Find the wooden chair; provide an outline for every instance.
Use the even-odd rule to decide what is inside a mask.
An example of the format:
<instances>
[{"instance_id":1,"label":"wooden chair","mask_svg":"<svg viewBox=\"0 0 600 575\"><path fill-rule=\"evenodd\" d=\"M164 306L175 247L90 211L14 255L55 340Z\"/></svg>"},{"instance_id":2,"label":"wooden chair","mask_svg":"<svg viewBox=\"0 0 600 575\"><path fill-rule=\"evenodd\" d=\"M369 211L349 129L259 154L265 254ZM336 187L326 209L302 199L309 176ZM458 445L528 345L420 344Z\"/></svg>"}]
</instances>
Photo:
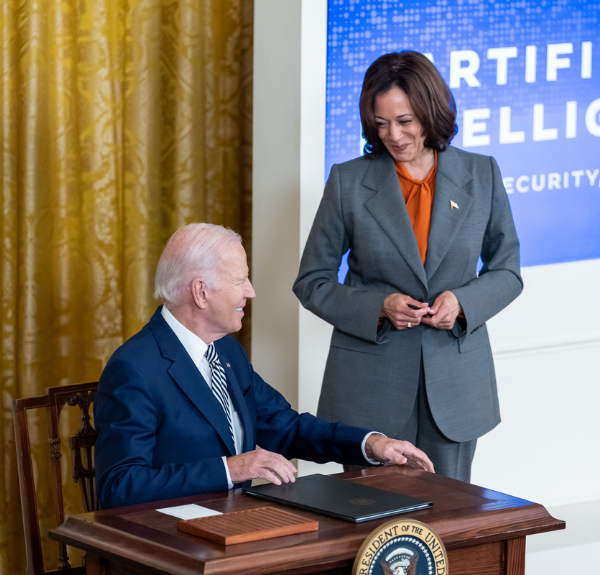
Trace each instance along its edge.
<instances>
[{"instance_id":1,"label":"wooden chair","mask_svg":"<svg viewBox=\"0 0 600 575\"><path fill-rule=\"evenodd\" d=\"M75 483L79 483L85 512L97 510L93 449L96 442L97 434L91 423L90 407L94 401L98 382L48 388L44 396L13 400L13 406L19 480L27 559L27 575L42 575L51 573L55 575L77 575L85 573L85 566L71 568L66 545L59 543L59 570L45 572L44 567L35 491L34 474L27 416L27 411L44 408L47 410L49 453L51 464L52 499L57 526L64 522L63 488L61 474L61 440L59 434L59 422L64 406L79 407L80 426L73 436L69 437L69 444L71 455L71 474Z\"/></svg>"}]
</instances>

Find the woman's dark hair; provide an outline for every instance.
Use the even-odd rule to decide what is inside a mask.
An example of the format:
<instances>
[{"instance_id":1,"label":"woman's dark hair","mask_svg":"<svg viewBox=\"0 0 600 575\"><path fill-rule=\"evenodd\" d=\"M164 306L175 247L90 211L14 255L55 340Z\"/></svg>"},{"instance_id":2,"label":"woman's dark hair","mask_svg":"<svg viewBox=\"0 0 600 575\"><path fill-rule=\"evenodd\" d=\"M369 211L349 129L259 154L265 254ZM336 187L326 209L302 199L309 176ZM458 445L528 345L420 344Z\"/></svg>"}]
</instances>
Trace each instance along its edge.
<instances>
[{"instance_id":1,"label":"woman's dark hair","mask_svg":"<svg viewBox=\"0 0 600 575\"><path fill-rule=\"evenodd\" d=\"M365 154L373 158L380 156L384 152L385 147L378 135L374 111L375 98L395 87L399 88L406 93L415 117L422 125L425 138L424 146L442 153L458 131L456 120L456 106L454 98L450 90L434 65L427 57L420 53L412 51L404 51L399 53L392 53L381 56L370 65L365 75L360 100L360 111L363 136L367 142L364 148Z\"/></svg>"}]
</instances>

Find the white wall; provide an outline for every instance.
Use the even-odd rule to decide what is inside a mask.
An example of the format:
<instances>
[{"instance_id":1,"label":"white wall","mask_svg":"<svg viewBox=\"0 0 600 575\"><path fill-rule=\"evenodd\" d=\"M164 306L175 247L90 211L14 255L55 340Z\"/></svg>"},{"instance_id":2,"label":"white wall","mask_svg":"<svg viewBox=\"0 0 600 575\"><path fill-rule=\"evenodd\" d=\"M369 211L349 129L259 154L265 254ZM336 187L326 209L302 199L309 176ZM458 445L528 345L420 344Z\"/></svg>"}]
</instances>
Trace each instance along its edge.
<instances>
[{"instance_id":1,"label":"white wall","mask_svg":"<svg viewBox=\"0 0 600 575\"><path fill-rule=\"evenodd\" d=\"M526 288L521 297L489 323L501 401L502 424L479 441L472 481L549 505L562 505L574 502L600 500L600 463L598 459L600 435L600 420L597 415L600 398L600 309L594 301L600 282L600 260L589 261L522 269Z\"/></svg>"},{"instance_id":2,"label":"white wall","mask_svg":"<svg viewBox=\"0 0 600 575\"><path fill-rule=\"evenodd\" d=\"M254 39L253 180L253 253L251 277L258 296L252 303L252 360L265 380L272 382L297 408L298 370L298 310L291 288L297 272L300 247L299 225L300 195L300 95L301 1L260 0L255 3Z\"/></svg>"},{"instance_id":3,"label":"white wall","mask_svg":"<svg viewBox=\"0 0 600 575\"><path fill-rule=\"evenodd\" d=\"M599 419L600 391L600 306L596 304L600 283L600 260L523 269L525 288L523 295L489 324L496 365L503 423L479 441L473 469L473 483L545 504L557 517L569 520L568 532L535 537L528 542L528 575L561 573L560 563L578 559L589 565L600 544L600 500ZM315 412L332 328L300 307L291 290L306 239L323 190L326 50L326 0L255 0L253 271L252 278L258 295L253 306L253 363L258 372L282 392L299 410ZM335 463L322 467L300 461L300 474L341 470ZM578 554L568 556L564 550L579 542ZM569 562L571 573L578 570Z\"/></svg>"}]
</instances>

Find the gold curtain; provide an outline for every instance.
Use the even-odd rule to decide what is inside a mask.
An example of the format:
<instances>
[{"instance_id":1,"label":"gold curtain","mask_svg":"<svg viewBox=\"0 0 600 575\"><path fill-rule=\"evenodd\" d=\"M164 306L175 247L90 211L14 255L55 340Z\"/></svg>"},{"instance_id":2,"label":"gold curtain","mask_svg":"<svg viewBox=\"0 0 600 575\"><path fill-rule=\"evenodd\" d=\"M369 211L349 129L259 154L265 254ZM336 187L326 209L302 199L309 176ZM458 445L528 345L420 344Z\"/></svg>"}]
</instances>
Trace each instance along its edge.
<instances>
[{"instance_id":1,"label":"gold curtain","mask_svg":"<svg viewBox=\"0 0 600 575\"><path fill-rule=\"evenodd\" d=\"M0 574L23 572L25 564L12 419L12 399L42 394L47 386L95 380L114 349L143 326L157 306L152 296L155 265L166 240L175 229L195 220L225 224L250 239L251 190L252 0L2 0L0 10L2 51L0 82L1 197L0 236L2 287L1 389L2 397L0 499ZM52 524L45 481L49 462L44 419L31 420L42 532ZM48 566L52 564L53 549L44 551Z\"/></svg>"}]
</instances>

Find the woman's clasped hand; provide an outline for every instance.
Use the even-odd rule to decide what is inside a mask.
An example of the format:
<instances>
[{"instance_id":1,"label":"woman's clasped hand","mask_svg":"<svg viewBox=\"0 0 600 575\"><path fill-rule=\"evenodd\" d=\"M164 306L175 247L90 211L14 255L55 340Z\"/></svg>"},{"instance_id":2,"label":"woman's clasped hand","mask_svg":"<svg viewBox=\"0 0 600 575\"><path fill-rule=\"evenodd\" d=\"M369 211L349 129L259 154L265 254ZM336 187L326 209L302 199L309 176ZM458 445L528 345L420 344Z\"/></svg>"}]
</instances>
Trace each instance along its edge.
<instances>
[{"instance_id":1,"label":"woman's clasped hand","mask_svg":"<svg viewBox=\"0 0 600 575\"><path fill-rule=\"evenodd\" d=\"M437 297L431 308L428 303L418 301L408 296L398 293L390 294L384 301L380 317L386 317L396 329L401 330L414 327L422 323L437 329L451 330L454 326L456 319L461 311L461 307L455 295L450 291L445 291Z\"/></svg>"}]
</instances>

